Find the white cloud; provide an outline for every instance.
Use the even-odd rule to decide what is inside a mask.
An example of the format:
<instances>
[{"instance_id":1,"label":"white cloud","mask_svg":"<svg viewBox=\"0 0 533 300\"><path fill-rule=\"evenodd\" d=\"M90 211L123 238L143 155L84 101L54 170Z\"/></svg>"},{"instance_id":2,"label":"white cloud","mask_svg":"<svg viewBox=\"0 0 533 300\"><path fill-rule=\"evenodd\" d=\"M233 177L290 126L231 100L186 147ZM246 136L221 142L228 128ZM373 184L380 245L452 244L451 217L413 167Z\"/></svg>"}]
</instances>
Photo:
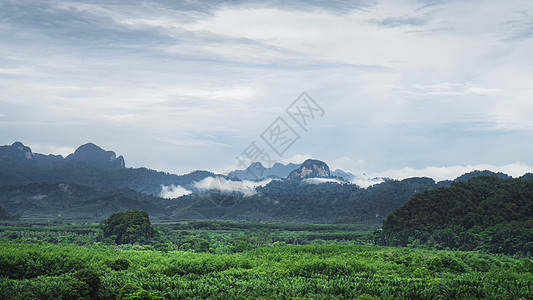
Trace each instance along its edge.
<instances>
[{"instance_id":1,"label":"white cloud","mask_svg":"<svg viewBox=\"0 0 533 300\"><path fill-rule=\"evenodd\" d=\"M246 180L242 181L228 180L222 177L207 177L200 181L194 183L194 187L201 190L207 190L218 191L224 193L241 193L245 196L253 196L256 192L256 187L260 186L264 186L272 181L272 179L268 179L258 182Z\"/></svg>"},{"instance_id":2,"label":"white cloud","mask_svg":"<svg viewBox=\"0 0 533 300\"><path fill-rule=\"evenodd\" d=\"M330 183L334 183L343 184L344 182L340 180L331 178L307 178L302 181L303 183L312 184Z\"/></svg>"},{"instance_id":3,"label":"white cloud","mask_svg":"<svg viewBox=\"0 0 533 300\"><path fill-rule=\"evenodd\" d=\"M366 188L383 182L385 181L381 178L379 177L371 178L367 178L363 177L361 178L357 178L351 181L351 183L358 185L359 187Z\"/></svg>"},{"instance_id":4,"label":"white cloud","mask_svg":"<svg viewBox=\"0 0 533 300\"><path fill-rule=\"evenodd\" d=\"M168 199L173 199L178 198L182 196L191 194L192 192L180 186L180 185L176 186L172 184L172 185L168 186L164 185L161 185L161 188L160 197Z\"/></svg>"},{"instance_id":5,"label":"white cloud","mask_svg":"<svg viewBox=\"0 0 533 300\"><path fill-rule=\"evenodd\" d=\"M487 164L457 166L437 167L432 166L420 169L408 168L404 168L396 170L389 170L377 173L369 174L369 177L387 177L400 180L412 177L428 177L434 179L435 181L452 180L466 173L477 170L487 170L495 172L501 172L509 175L513 177L519 177L529 172L533 172L533 167L521 162L517 162L505 165L498 166Z\"/></svg>"}]
</instances>

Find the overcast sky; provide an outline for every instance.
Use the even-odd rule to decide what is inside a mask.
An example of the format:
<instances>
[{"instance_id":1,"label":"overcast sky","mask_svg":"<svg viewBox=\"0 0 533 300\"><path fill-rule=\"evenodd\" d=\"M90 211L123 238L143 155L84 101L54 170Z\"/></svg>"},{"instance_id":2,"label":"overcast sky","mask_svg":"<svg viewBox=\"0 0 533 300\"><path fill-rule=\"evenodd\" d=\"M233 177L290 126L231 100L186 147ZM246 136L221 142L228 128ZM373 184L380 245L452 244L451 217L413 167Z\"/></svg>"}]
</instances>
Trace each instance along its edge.
<instances>
[{"instance_id":1,"label":"overcast sky","mask_svg":"<svg viewBox=\"0 0 533 300\"><path fill-rule=\"evenodd\" d=\"M237 159L253 142L273 160L299 162L308 157L324 160L333 168L399 177L426 175L440 180L474 168L486 167L519 175L533 167L533 2L529 0L454 1L450 0L391 1L167 1L36 1L0 0L0 145L21 141L39 153L70 154L81 144L91 142L124 156L128 167L142 166L175 173L186 173L197 168L223 172L237 167ZM262 139L279 117L299 137L280 155ZM304 126L299 126L285 111L305 90L323 111L315 110Z\"/></svg>"}]
</instances>

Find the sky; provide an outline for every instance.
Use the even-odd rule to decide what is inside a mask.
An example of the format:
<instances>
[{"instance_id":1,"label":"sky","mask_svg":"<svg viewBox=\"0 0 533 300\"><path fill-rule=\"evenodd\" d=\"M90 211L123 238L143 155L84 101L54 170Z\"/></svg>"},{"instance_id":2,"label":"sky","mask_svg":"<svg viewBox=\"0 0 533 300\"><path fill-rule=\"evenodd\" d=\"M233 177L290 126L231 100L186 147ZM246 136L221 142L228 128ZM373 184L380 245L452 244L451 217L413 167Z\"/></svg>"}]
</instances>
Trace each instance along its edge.
<instances>
[{"instance_id":1,"label":"sky","mask_svg":"<svg viewBox=\"0 0 533 300\"><path fill-rule=\"evenodd\" d=\"M0 145L21 141L38 153L70 154L81 144L91 142L125 157L127 167L143 167L180 174L199 169L226 172L246 165L242 158L252 157L262 160L300 163L309 156L327 162L332 169L339 168L359 174L394 177L428 176L441 180L475 169L490 169L518 176L533 169L533 55L533 2L529 0L492 0L470 1L439 0L397 1L172 1L168 0L148 1L32 1L0 0Z\"/></svg>"}]
</instances>

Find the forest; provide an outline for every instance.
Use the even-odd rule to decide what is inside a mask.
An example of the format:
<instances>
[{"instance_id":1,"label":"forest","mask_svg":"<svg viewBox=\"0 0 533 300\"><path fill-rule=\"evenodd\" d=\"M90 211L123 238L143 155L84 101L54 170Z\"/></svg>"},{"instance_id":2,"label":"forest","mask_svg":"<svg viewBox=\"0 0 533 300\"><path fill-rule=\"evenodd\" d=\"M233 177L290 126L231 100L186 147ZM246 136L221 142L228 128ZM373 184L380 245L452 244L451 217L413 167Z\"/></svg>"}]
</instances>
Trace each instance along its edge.
<instances>
[{"instance_id":1,"label":"forest","mask_svg":"<svg viewBox=\"0 0 533 300\"><path fill-rule=\"evenodd\" d=\"M477 250L494 253L531 255L533 251L533 180L523 178L509 179L501 179L495 176L479 176L465 182L457 181L447 188L440 188L415 195L404 205L396 210L384 221L380 244L399 246L413 246L431 249L464 250Z\"/></svg>"}]
</instances>

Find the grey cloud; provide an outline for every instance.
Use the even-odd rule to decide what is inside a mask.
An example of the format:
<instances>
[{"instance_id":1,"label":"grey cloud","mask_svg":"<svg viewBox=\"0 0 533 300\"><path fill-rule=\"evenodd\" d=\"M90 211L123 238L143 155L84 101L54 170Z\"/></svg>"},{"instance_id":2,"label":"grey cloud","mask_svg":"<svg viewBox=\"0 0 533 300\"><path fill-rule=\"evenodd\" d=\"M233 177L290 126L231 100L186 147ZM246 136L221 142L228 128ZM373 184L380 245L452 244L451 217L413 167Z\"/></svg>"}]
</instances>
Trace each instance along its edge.
<instances>
[{"instance_id":1,"label":"grey cloud","mask_svg":"<svg viewBox=\"0 0 533 300\"><path fill-rule=\"evenodd\" d=\"M231 7L234 8L268 8L273 7L292 10L313 10L318 9L332 13L347 13L354 10L359 10L374 5L375 1L373 0L357 0L353 1L347 0L335 0L331 1L313 0L309 1L303 0L290 1L278 0L263 1L259 0L238 0L234 1L228 0L204 1L157 1L158 4L172 9L204 12L211 12L218 9Z\"/></svg>"},{"instance_id":2,"label":"grey cloud","mask_svg":"<svg viewBox=\"0 0 533 300\"><path fill-rule=\"evenodd\" d=\"M373 24L377 25L381 27L386 27L390 28L394 27L415 26L423 26L427 24L427 20L423 18L415 17L386 17L388 18L380 19L372 19L369 21L372 25Z\"/></svg>"},{"instance_id":3,"label":"grey cloud","mask_svg":"<svg viewBox=\"0 0 533 300\"><path fill-rule=\"evenodd\" d=\"M15 38L7 31L0 31L0 38L17 48L10 51L20 53L19 48L26 48L30 57L54 55L61 55L61 51L67 51L70 56L78 54L84 56L83 60L90 61L94 57L101 61L107 61L111 64L131 58L136 61L135 56L146 60L147 56L155 60L167 62L162 67L182 62L195 63L212 63L265 68L310 68L335 67L342 64L305 58L299 53L270 45L262 41L222 35L204 31L192 31L174 24L170 27L142 22L142 10L153 14L155 20L158 13L169 15L181 21L181 15L190 15L183 12L199 10L204 13L226 6L277 6L278 2L263 2L243 1L239 2L221 1L209 4L193 2L168 2L160 1L147 7L140 5L136 7L131 4L119 6L112 3L105 3L92 2L90 6L75 2L69 6L61 6L56 2L8 2L1 4L0 15L1 23L12 28L11 31L24 32L25 40L19 36ZM327 10L348 10L367 5L366 2L345 2L339 1L334 3ZM246 57L227 49L233 46L256 55ZM320 7L321 2L307 3L307 8ZM294 10L299 6L304 7L304 2L291 2ZM165 11L167 7L172 8L176 15ZM41 44L38 50L31 47L37 44Z\"/></svg>"},{"instance_id":4,"label":"grey cloud","mask_svg":"<svg viewBox=\"0 0 533 300\"><path fill-rule=\"evenodd\" d=\"M421 3L422 5L423 6L418 9L421 9L436 6L443 5L453 1L455 0L418 0L417 2Z\"/></svg>"},{"instance_id":5,"label":"grey cloud","mask_svg":"<svg viewBox=\"0 0 533 300\"><path fill-rule=\"evenodd\" d=\"M528 39L533 37L533 17L530 13L526 12L521 12L522 18L506 22L502 25L506 28L507 35L506 41L515 41Z\"/></svg>"}]
</instances>

